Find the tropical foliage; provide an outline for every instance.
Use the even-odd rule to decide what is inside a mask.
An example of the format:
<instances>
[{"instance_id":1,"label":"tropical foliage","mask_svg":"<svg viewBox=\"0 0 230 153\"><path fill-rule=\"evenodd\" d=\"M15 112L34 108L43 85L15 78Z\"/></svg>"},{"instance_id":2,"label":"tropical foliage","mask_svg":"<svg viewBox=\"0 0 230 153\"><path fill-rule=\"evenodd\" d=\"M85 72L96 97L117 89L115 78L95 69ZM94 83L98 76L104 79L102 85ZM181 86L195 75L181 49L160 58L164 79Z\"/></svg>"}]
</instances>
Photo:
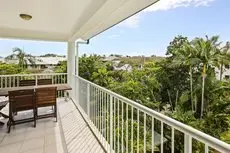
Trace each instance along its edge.
<instances>
[{"instance_id":1,"label":"tropical foliage","mask_svg":"<svg viewBox=\"0 0 230 153\"><path fill-rule=\"evenodd\" d=\"M21 49L17 47L14 47L12 51L13 53L5 58L5 59L9 61L10 60L16 60L18 63L19 67L22 67L20 68L25 69L29 63L33 65L35 63L35 59L32 55L28 54L27 54Z\"/></svg>"},{"instance_id":2,"label":"tropical foliage","mask_svg":"<svg viewBox=\"0 0 230 153\"><path fill-rule=\"evenodd\" d=\"M0 63L0 75L5 75L16 74L24 72L23 71L23 69L19 67L19 66L14 64L10 64Z\"/></svg>"},{"instance_id":3,"label":"tropical foliage","mask_svg":"<svg viewBox=\"0 0 230 153\"><path fill-rule=\"evenodd\" d=\"M194 38L191 42L187 37L177 36L170 43L167 49L167 58L158 61L152 60L144 61L142 69L138 68L138 63L129 59L128 63L132 64L134 68L132 72L122 71L114 71L111 67L111 63L103 63L100 56L94 55L81 57L79 61L79 74L80 76L96 83L124 96L148 107L161 112L171 117L224 141L229 142L230 140L230 80L222 80L223 71L224 71L223 65L229 65L230 63L229 43L223 44L219 41L219 37L217 36L201 38ZM220 79L216 79L215 68L219 68L221 72ZM196 149L201 152L202 145L196 145ZM179 145L175 148L177 152L181 152ZM180 134L176 133L177 136L182 139Z\"/></svg>"}]
</instances>

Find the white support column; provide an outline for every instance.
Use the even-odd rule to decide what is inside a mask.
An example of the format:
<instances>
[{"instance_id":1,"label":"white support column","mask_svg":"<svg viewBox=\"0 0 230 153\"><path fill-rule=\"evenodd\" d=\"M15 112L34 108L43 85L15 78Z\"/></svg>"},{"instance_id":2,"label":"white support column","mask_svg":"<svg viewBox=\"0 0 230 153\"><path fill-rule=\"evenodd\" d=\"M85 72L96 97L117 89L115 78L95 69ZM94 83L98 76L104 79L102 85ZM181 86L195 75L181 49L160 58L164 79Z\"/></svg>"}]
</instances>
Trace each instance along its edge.
<instances>
[{"instance_id":1,"label":"white support column","mask_svg":"<svg viewBox=\"0 0 230 153\"><path fill-rule=\"evenodd\" d=\"M72 87L72 91L69 91L70 96L69 94L69 96L75 100L75 96L74 96L76 92L74 84L75 84L75 80L73 76L75 73L75 42L70 42L69 40L68 45L68 47L67 60L68 58L67 62L67 66L68 80L68 84Z\"/></svg>"},{"instance_id":2,"label":"white support column","mask_svg":"<svg viewBox=\"0 0 230 153\"><path fill-rule=\"evenodd\" d=\"M75 74L78 78L79 74L79 54L78 49L79 47L77 42L76 44L75 48L76 47L75 62ZM75 87L75 99L78 104L79 102L79 79L75 77L75 81L77 82L74 83Z\"/></svg>"},{"instance_id":3,"label":"white support column","mask_svg":"<svg viewBox=\"0 0 230 153\"><path fill-rule=\"evenodd\" d=\"M75 75L78 76L79 76L79 54L78 49L79 47L77 42L76 44L76 48L75 61Z\"/></svg>"}]
</instances>

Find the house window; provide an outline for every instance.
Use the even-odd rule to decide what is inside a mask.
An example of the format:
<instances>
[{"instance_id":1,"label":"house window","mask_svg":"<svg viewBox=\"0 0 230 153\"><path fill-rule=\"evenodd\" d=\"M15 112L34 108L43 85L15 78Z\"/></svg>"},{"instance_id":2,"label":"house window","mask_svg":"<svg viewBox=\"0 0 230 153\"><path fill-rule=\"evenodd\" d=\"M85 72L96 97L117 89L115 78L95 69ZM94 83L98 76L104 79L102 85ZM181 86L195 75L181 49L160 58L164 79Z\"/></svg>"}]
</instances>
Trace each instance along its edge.
<instances>
[{"instance_id":1,"label":"house window","mask_svg":"<svg viewBox=\"0 0 230 153\"><path fill-rule=\"evenodd\" d=\"M225 68L228 69L230 68L230 66L229 65L225 65Z\"/></svg>"},{"instance_id":2,"label":"house window","mask_svg":"<svg viewBox=\"0 0 230 153\"><path fill-rule=\"evenodd\" d=\"M230 75L225 75L225 79L230 79Z\"/></svg>"}]
</instances>

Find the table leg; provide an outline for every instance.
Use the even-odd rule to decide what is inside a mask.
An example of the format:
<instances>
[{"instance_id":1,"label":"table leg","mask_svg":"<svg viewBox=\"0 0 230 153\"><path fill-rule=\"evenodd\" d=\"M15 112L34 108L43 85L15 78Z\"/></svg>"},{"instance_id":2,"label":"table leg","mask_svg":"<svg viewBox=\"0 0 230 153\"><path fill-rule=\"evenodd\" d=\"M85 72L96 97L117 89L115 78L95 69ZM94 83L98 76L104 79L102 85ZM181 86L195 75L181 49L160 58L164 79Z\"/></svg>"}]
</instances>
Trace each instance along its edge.
<instances>
[{"instance_id":1,"label":"table leg","mask_svg":"<svg viewBox=\"0 0 230 153\"><path fill-rule=\"evenodd\" d=\"M65 99L64 99L66 103L68 100L68 98L67 91L64 91L64 95Z\"/></svg>"}]
</instances>

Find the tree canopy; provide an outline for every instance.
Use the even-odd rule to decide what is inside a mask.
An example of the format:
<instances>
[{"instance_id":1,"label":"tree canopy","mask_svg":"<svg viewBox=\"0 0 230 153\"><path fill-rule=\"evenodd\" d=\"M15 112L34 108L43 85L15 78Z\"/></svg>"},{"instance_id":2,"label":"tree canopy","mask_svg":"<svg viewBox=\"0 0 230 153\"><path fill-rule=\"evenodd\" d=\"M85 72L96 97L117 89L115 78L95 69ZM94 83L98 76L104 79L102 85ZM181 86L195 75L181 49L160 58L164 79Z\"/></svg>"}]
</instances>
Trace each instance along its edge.
<instances>
[{"instance_id":1,"label":"tree canopy","mask_svg":"<svg viewBox=\"0 0 230 153\"><path fill-rule=\"evenodd\" d=\"M171 117L217 138L230 143L230 80L216 79L215 68L223 72L223 65L230 65L229 46L229 42L224 45L219 40L218 36L199 38L195 38L190 41L187 37L181 36L177 36L172 41L167 48L167 57L158 61L152 59L143 61L143 66L141 69L136 66L144 58L139 58L136 63L132 61L133 70L131 72L123 71L116 71L111 68L111 63L103 63L100 56L96 55L87 56L85 55L79 59L79 75L84 78L94 82L126 97ZM196 144L196 149L202 152L201 146ZM178 146L175 151L181 152ZM182 139L183 139L179 133L175 133Z\"/></svg>"}]
</instances>

